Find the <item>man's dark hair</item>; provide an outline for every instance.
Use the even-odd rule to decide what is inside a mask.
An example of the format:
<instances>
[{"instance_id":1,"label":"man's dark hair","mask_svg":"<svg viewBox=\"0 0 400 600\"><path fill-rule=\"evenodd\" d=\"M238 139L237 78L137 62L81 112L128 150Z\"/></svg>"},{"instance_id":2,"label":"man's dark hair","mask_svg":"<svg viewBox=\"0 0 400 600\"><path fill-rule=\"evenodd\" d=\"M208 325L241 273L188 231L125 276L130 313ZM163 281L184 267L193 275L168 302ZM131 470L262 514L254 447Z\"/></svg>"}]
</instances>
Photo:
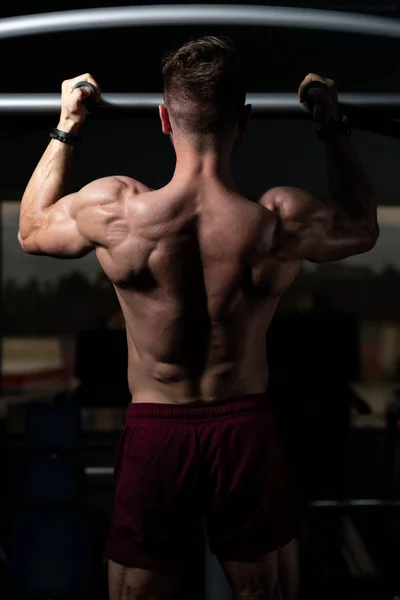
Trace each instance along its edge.
<instances>
[{"instance_id":1,"label":"man's dark hair","mask_svg":"<svg viewBox=\"0 0 400 600\"><path fill-rule=\"evenodd\" d=\"M179 129L186 133L204 135L219 134L228 126L237 120L245 102L245 92L240 72L238 57L232 41L226 38L208 36L197 40L187 42L177 50L169 53L164 57L162 71L164 83L164 94L166 106Z\"/></svg>"}]
</instances>

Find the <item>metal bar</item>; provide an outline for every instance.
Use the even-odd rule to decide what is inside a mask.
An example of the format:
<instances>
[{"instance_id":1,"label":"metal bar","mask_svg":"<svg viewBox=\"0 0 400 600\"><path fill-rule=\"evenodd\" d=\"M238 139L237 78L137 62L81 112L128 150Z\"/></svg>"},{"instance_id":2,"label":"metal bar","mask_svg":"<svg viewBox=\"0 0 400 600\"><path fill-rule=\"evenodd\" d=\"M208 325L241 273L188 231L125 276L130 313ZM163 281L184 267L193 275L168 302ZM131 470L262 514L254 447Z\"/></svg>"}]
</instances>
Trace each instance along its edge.
<instances>
[{"instance_id":1,"label":"metal bar","mask_svg":"<svg viewBox=\"0 0 400 600\"><path fill-rule=\"evenodd\" d=\"M205 535L205 549L204 572L204 584L205 582L204 596L205 600L233 600L233 595L226 576L217 557L211 553L207 535Z\"/></svg>"},{"instance_id":2,"label":"metal bar","mask_svg":"<svg viewBox=\"0 0 400 600\"><path fill-rule=\"evenodd\" d=\"M84 472L86 476L107 476L112 477L114 472L114 468L112 467L104 466L101 466L97 467L85 467Z\"/></svg>"},{"instance_id":3,"label":"metal bar","mask_svg":"<svg viewBox=\"0 0 400 600\"><path fill-rule=\"evenodd\" d=\"M340 95L339 100L341 105L350 112L361 112L369 115L374 114L386 119L400 117L400 94L394 93L345 93ZM156 107L163 102L163 94L143 93L137 94L133 93L104 93L98 111L92 116L113 116L122 113L128 113L132 114L146 112L150 114L156 114ZM0 94L0 114L50 114L57 113L60 109L60 94L26 94ZM253 105L253 112L258 116L307 118L309 116L301 110L296 94L280 93L263 94L259 93L249 93L246 101Z\"/></svg>"},{"instance_id":4,"label":"metal bar","mask_svg":"<svg viewBox=\"0 0 400 600\"><path fill-rule=\"evenodd\" d=\"M311 501L307 504L309 508L366 508L370 507L385 508L400 508L400 500L383 498L381 499L359 499L337 500L319 500Z\"/></svg>"},{"instance_id":5,"label":"metal bar","mask_svg":"<svg viewBox=\"0 0 400 600\"><path fill-rule=\"evenodd\" d=\"M0 282L1 286L0 293L0 309L3 315L4 297L3 267L4 254L5 236L3 230L3 206L0 201L0 230L2 237L0 244ZM3 362L3 344L0 344L0 392L2 396L4 392ZM0 334L2 340L4 336L4 330L2 324L4 322L2 318L0 326Z\"/></svg>"},{"instance_id":6,"label":"metal bar","mask_svg":"<svg viewBox=\"0 0 400 600\"><path fill-rule=\"evenodd\" d=\"M42 34L94 29L146 26L201 25L249 26L266 26L337 32L396 38L400 38L400 21L392 18L342 12L287 7L224 5L163 5L116 7L54 12L5 18L0 20L0 39Z\"/></svg>"},{"instance_id":7,"label":"metal bar","mask_svg":"<svg viewBox=\"0 0 400 600\"><path fill-rule=\"evenodd\" d=\"M49 114L58 113L60 109L60 95L52 93L46 94L0 94L0 114ZM96 113L104 113L113 114L125 111L133 112L146 110L151 112L152 110L157 108L158 104L163 102L162 94L126 94L112 93L110 94L103 94L101 103L99 109Z\"/></svg>"}]
</instances>

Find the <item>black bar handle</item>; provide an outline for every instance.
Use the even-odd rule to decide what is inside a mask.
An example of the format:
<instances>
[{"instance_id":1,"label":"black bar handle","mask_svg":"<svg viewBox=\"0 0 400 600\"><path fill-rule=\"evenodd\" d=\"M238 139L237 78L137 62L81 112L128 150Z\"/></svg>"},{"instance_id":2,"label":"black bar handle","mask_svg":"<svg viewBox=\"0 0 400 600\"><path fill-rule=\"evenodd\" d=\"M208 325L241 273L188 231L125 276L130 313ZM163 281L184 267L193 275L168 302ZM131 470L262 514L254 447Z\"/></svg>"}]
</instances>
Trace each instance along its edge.
<instances>
[{"instance_id":1,"label":"black bar handle","mask_svg":"<svg viewBox=\"0 0 400 600\"><path fill-rule=\"evenodd\" d=\"M319 81L311 81L305 88L304 93L305 101L299 104L302 110L312 115L315 103L314 99L308 95L309 90L313 88L322 89L326 91L329 89L327 85Z\"/></svg>"}]
</instances>

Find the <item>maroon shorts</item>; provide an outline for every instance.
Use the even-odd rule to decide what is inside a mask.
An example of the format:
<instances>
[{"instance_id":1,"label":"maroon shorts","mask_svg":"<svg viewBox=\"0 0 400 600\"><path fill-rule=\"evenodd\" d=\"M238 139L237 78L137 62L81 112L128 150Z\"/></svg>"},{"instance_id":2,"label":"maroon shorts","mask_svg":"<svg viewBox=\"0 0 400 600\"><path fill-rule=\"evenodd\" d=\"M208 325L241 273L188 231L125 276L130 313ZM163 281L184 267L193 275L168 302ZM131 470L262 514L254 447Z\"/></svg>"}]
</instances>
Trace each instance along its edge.
<instances>
[{"instance_id":1,"label":"maroon shorts","mask_svg":"<svg viewBox=\"0 0 400 600\"><path fill-rule=\"evenodd\" d=\"M209 405L131 404L127 411L127 419L118 450L115 468L115 505L106 552L109 559L126 566L148 568L184 563L192 557L191 550L202 541L203 524L205 520L211 551L223 560L250 560L288 544L296 536L287 468L277 433L275 422L267 397L261 394L230 400L219 401Z\"/></svg>"}]
</instances>

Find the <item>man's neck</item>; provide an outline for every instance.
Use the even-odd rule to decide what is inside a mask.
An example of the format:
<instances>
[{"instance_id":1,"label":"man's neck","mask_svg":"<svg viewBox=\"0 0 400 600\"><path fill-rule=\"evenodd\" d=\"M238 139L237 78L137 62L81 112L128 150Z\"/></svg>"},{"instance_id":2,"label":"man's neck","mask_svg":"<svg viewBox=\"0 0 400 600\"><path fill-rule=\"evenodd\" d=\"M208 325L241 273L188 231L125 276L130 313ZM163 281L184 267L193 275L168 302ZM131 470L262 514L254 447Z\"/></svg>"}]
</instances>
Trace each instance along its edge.
<instances>
[{"instance_id":1,"label":"man's neck","mask_svg":"<svg viewBox=\"0 0 400 600\"><path fill-rule=\"evenodd\" d=\"M200 151L186 145L175 145L176 159L176 165L173 180L182 183L187 182L192 183L217 181L229 187L234 187L233 177L231 171L231 153L225 150L211 149Z\"/></svg>"}]
</instances>

